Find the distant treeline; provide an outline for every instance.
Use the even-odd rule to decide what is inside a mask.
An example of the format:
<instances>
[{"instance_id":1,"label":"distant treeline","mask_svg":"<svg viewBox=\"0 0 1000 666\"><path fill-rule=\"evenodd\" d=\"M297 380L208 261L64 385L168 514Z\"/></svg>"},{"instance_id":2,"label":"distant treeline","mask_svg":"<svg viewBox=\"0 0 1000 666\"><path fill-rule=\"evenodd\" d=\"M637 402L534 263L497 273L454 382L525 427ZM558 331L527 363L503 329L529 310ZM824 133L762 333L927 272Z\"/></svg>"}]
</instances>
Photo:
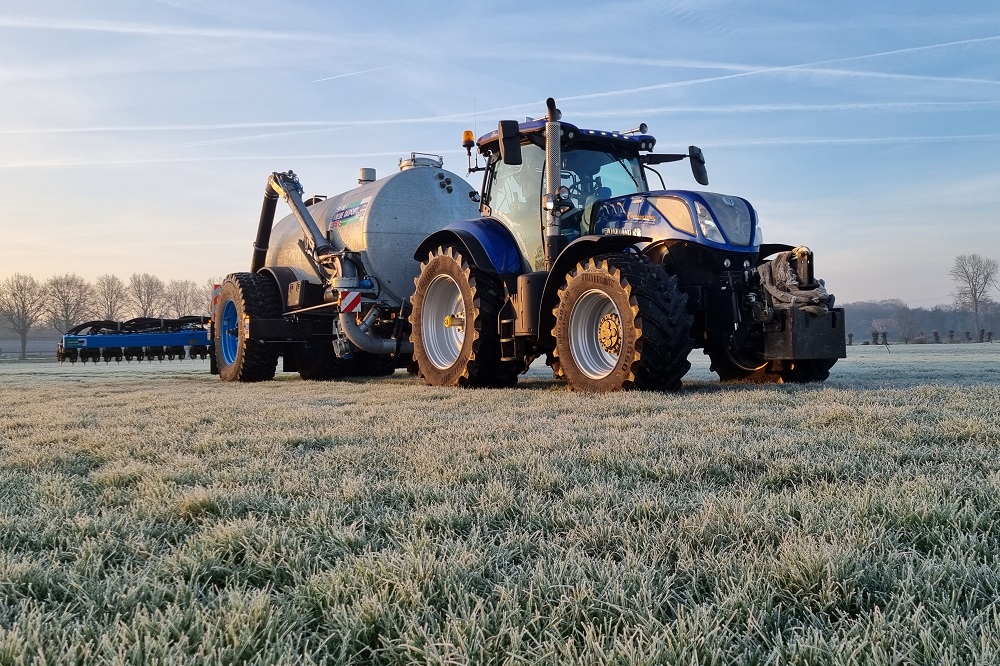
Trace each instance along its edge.
<instances>
[{"instance_id":1,"label":"distant treeline","mask_svg":"<svg viewBox=\"0 0 1000 666\"><path fill-rule=\"evenodd\" d=\"M845 310L847 331L854 335L853 344L861 344L872 339L872 332L885 333L887 342L896 343L933 342L935 330L942 342L965 342L968 338L978 342L980 332L976 329L974 315L969 309L946 305L940 305L929 308L911 308L898 298L878 301L863 301L841 304ZM1000 336L1000 304L992 301L985 301L980 305L979 328Z\"/></svg>"},{"instance_id":2,"label":"distant treeline","mask_svg":"<svg viewBox=\"0 0 1000 666\"><path fill-rule=\"evenodd\" d=\"M31 275L17 273L0 281L0 339L11 337L18 341L20 359L26 358L28 339L37 337L44 331L49 335L53 329L62 335L78 324L93 320L118 321L133 318L176 318L191 315L210 315L214 280L210 280L200 285L192 280L173 280L166 282L151 274L134 274L126 281L113 274L105 274L91 282L76 274L54 275L42 281Z\"/></svg>"}]
</instances>

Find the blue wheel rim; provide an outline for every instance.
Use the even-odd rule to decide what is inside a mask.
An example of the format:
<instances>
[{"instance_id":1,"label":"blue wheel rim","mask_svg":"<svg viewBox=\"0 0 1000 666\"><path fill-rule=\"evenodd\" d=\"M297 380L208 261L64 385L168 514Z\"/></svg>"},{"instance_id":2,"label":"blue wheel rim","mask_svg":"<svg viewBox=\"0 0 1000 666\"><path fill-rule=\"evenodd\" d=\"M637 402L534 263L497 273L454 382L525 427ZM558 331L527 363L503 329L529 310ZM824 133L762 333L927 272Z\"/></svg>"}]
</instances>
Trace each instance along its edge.
<instances>
[{"instance_id":1,"label":"blue wheel rim","mask_svg":"<svg viewBox=\"0 0 1000 666\"><path fill-rule=\"evenodd\" d=\"M220 343L223 359L226 365L231 365L235 363L239 345L239 322L236 304L233 300L227 300L224 305L220 325L221 330L220 337Z\"/></svg>"}]
</instances>

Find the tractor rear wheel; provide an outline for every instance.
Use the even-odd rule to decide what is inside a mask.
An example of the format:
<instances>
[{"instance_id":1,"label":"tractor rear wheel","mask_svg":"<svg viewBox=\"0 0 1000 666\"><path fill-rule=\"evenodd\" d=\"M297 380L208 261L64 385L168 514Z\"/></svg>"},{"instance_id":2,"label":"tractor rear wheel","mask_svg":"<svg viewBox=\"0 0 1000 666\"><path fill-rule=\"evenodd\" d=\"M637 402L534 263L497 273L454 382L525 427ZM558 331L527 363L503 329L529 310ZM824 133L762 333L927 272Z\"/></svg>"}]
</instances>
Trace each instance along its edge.
<instances>
[{"instance_id":1,"label":"tractor rear wheel","mask_svg":"<svg viewBox=\"0 0 1000 666\"><path fill-rule=\"evenodd\" d=\"M559 293L558 304L554 311L556 323L552 332L557 343L551 360L556 376L565 378L573 390L600 392L627 389L662 390L674 391L681 389L681 379L690 367L688 356L692 347L690 332L692 320L686 309L687 296L678 289L676 278L638 256L623 254L605 254L579 263L569 274Z\"/></svg>"},{"instance_id":2,"label":"tractor rear wheel","mask_svg":"<svg viewBox=\"0 0 1000 666\"><path fill-rule=\"evenodd\" d=\"M499 276L479 269L458 246L448 245L433 250L422 264L412 299L412 324L413 358L418 367L418 372L428 384L436 386L503 387L514 385L524 363L501 361L498 318L503 302L503 286Z\"/></svg>"},{"instance_id":3,"label":"tractor rear wheel","mask_svg":"<svg viewBox=\"0 0 1000 666\"><path fill-rule=\"evenodd\" d=\"M275 374L279 352L277 347L249 337L249 331L244 324L247 318L276 318L281 316L281 298L277 287L270 277L262 274L244 273L235 273L227 276L221 286L214 316L214 349L220 377L226 381L253 382L272 379Z\"/></svg>"}]
</instances>

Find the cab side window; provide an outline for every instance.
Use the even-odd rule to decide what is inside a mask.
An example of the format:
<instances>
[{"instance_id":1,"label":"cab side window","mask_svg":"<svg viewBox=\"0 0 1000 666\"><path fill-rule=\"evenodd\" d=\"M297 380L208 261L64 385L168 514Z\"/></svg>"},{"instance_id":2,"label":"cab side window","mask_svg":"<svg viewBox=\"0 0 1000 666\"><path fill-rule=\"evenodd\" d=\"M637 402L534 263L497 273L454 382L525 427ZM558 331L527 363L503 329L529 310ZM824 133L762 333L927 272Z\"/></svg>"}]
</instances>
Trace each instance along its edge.
<instances>
[{"instance_id":1,"label":"cab side window","mask_svg":"<svg viewBox=\"0 0 1000 666\"><path fill-rule=\"evenodd\" d=\"M522 165L508 165L499 160L493 163L494 174L488 200L492 215L501 220L512 232L528 265L534 270L541 270L544 266L542 235L541 197L545 153L543 149L529 144L522 147Z\"/></svg>"}]
</instances>

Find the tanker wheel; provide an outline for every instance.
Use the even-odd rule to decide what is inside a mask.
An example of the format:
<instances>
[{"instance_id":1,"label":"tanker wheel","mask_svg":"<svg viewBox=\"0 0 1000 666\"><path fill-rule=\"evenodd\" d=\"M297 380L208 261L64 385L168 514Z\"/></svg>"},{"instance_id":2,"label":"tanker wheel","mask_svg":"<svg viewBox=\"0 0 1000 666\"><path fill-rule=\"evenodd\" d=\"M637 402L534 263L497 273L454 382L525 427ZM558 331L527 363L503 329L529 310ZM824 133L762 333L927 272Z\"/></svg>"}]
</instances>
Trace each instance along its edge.
<instances>
[{"instance_id":1,"label":"tanker wheel","mask_svg":"<svg viewBox=\"0 0 1000 666\"><path fill-rule=\"evenodd\" d=\"M688 357L692 347L690 332L692 320L686 309L687 297L678 289L677 279L639 256L623 254L605 254L579 263L568 275L565 283L560 289L553 333L557 343L550 359L555 375L566 379L571 390L598 392L631 389L676 391L681 388L682 378L690 368Z\"/></svg>"},{"instance_id":2,"label":"tanker wheel","mask_svg":"<svg viewBox=\"0 0 1000 666\"><path fill-rule=\"evenodd\" d=\"M221 285L214 318L214 349L220 377L226 381L252 382L272 379L275 374L279 352L277 347L248 337L248 331L244 323L247 318L276 318L281 316L281 298L277 287L268 275L245 273L235 273L227 276Z\"/></svg>"},{"instance_id":3,"label":"tanker wheel","mask_svg":"<svg viewBox=\"0 0 1000 666\"><path fill-rule=\"evenodd\" d=\"M829 378L830 370L839 359L832 359L807 359L783 362L784 366L781 372L782 379L786 382L799 383L822 382Z\"/></svg>"},{"instance_id":4,"label":"tanker wheel","mask_svg":"<svg viewBox=\"0 0 1000 666\"><path fill-rule=\"evenodd\" d=\"M305 380L326 381L359 375L358 369L360 362L359 356L362 352L354 347L351 358L338 358L334 352L332 342L324 341L309 346L303 345L295 352L296 364L300 377Z\"/></svg>"},{"instance_id":5,"label":"tanker wheel","mask_svg":"<svg viewBox=\"0 0 1000 666\"><path fill-rule=\"evenodd\" d=\"M428 384L436 386L503 387L514 385L524 365L515 361L501 361L498 322L499 312L503 304L503 286L499 276L478 269L459 247L448 245L433 250L422 264L412 299L412 341L414 345L413 358L418 367L418 372Z\"/></svg>"},{"instance_id":6,"label":"tanker wheel","mask_svg":"<svg viewBox=\"0 0 1000 666\"><path fill-rule=\"evenodd\" d=\"M359 352L362 356L358 374L361 376L372 377L377 377L386 376L394 374L398 364L398 357L386 354L372 354L368 352Z\"/></svg>"}]
</instances>

